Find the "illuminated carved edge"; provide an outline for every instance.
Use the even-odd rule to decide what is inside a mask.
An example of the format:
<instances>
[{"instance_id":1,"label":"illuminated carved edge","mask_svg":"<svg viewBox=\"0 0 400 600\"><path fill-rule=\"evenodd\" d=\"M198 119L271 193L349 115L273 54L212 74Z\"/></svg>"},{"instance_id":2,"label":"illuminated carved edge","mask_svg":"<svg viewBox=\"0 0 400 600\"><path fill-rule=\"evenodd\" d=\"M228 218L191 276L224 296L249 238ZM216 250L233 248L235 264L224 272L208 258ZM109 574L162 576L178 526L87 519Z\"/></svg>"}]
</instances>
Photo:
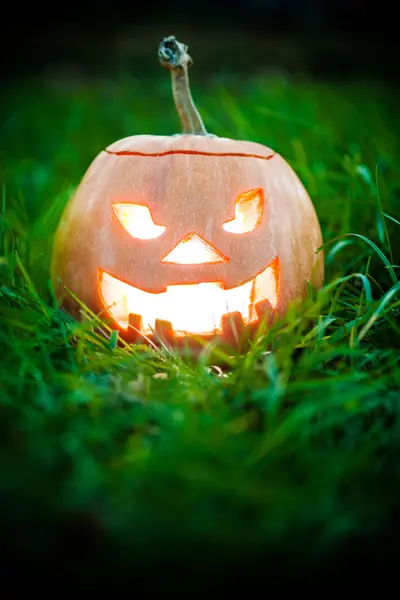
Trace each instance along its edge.
<instances>
[{"instance_id":1,"label":"illuminated carved edge","mask_svg":"<svg viewBox=\"0 0 400 600\"><path fill-rule=\"evenodd\" d=\"M221 329L209 333L176 335L170 322L156 319L154 334L141 331L142 323L142 316L129 313L129 328L125 329L118 326L107 308L103 308L105 320L110 321L109 325L114 331L118 331L121 339L129 343L172 347L178 350L186 349L192 353L197 354L207 345L214 342L220 345L226 345L239 349L252 339L259 329L263 327L271 327L277 314L277 307L273 308L269 300L265 299L253 305L258 318L245 325L241 313L232 312L222 316ZM268 266L273 268L276 282L276 293L279 303L281 278L279 257L275 256ZM101 300L104 306L105 302L101 295Z\"/></svg>"}]
</instances>

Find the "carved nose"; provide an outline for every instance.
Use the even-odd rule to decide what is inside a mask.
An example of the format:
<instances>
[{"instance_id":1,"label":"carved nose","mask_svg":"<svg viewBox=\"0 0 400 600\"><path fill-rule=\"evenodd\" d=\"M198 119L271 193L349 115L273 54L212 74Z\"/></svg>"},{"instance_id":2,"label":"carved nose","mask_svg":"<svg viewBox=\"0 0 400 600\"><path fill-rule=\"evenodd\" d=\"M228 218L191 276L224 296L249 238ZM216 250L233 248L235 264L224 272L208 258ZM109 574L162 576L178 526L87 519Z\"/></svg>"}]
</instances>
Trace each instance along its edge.
<instances>
[{"instance_id":1,"label":"carved nose","mask_svg":"<svg viewBox=\"0 0 400 600\"><path fill-rule=\"evenodd\" d=\"M229 259L201 237L195 233L191 233L184 238L160 261L164 263L181 264L197 264L212 263L229 262Z\"/></svg>"}]
</instances>

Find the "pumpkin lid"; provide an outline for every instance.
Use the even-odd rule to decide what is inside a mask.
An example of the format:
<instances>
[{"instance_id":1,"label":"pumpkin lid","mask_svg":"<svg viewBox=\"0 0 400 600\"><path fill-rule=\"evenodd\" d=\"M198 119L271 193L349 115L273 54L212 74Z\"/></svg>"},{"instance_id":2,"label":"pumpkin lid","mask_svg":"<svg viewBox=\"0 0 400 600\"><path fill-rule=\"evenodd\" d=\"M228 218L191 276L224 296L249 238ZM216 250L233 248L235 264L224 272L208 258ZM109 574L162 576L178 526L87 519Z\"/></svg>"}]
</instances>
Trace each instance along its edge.
<instances>
[{"instance_id":1,"label":"pumpkin lid","mask_svg":"<svg viewBox=\"0 0 400 600\"><path fill-rule=\"evenodd\" d=\"M113 154L123 154L142 155L187 154L228 155L232 155L254 157L258 157L266 159L271 157L275 154L273 150L268 147L258 143L249 141L234 140L229 138L210 136L186 134L180 134L172 136L142 135L130 136L119 140L111 144L106 148L106 152Z\"/></svg>"}]
</instances>

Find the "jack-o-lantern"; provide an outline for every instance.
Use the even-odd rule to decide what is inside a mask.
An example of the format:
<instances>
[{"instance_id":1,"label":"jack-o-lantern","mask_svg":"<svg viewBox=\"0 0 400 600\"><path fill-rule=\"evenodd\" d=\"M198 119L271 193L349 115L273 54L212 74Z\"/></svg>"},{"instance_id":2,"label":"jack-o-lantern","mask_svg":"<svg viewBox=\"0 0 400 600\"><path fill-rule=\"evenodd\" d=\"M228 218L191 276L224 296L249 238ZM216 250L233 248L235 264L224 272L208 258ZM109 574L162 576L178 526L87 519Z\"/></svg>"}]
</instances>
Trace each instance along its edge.
<instances>
[{"instance_id":1,"label":"jack-o-lantern","mask_svg":"<svg viewBox=\"0 0 400 600\"><path fill-rule=\"evenodd\" d=\"M191 341L195 338L234 341L245 335L249 337L260 322L283 314L291 302L305 298L309 281L319 288L323 275L323 260L315 251L322 243L320 227L312 202L298 177L281 156L261 144L208 135L191 97L187 70L191 62L186 47L170 36L162 41L159 50L160 63L171 70L174 98L183 126L183 134L171 136L137 135L114 142L98 155L89 168L63 215L55 239L52 270L53 284L57 295L64 307L75 315L80 312L68 289L93 311L103 316L130 341L162 341L177 345Z\"/></svg>"}]
</instances>

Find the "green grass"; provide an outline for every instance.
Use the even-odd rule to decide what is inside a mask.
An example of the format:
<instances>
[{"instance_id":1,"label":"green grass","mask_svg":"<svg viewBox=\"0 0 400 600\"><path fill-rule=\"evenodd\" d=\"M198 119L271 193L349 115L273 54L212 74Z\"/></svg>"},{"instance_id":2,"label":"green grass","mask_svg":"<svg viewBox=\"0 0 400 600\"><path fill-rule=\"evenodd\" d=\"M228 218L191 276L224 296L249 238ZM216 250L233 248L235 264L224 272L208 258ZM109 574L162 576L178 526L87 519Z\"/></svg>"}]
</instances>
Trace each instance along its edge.
<instances>
[{"instance_id":1,"label":"green grass","mask_svg":"<svg viewBox=\"0 0 400 600\"><path fill-rule=\"evenodd\" d=\"M70 84L28 81L8 86L2 93L1 156L2 204L0 230L0 464L1 518L10 556L28 562L30 557L62 557L72 569L98 573L101 560L117 569L136 561L149 565L154 559L195 556L198 563L259 556L263 553L296 563L335 555L392 526L399 508L400 394L400 269L399 109L392 89L369 82L339 84L263 77L197 80L193 72L193 93L209 130L216 134L262 142L282 154L297 171L313 199L322 227L325 244L326 287L256 340L246 354L220 358L218 368L209 355L196 362L183 360L165 351L115 345L114 339L96 332L90 319L77 324L58 309L48 281L52 234L69 195L96 154L115 139L138 133L169 134L179 130L165 72L158 72L147 80L118 75L115 80Z\"/></svg>"}]
</instances>

